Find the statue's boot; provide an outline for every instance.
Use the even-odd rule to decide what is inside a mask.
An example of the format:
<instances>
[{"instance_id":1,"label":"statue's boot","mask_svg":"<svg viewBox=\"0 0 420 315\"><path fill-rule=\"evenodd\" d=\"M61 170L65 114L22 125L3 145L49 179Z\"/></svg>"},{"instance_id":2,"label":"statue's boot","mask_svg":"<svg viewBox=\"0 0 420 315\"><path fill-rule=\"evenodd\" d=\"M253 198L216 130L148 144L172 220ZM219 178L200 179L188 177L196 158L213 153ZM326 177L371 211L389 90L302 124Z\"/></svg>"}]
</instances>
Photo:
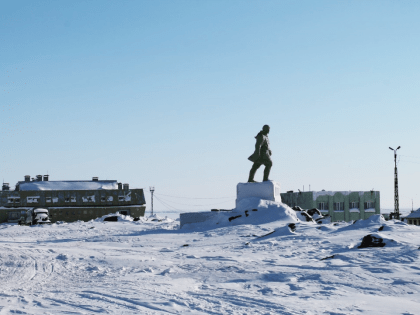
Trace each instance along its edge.
<instances>
[{"instance_id":1,"label":"statue's boot","mask_svg":"<svg viewBox=\"0 0 420 315\"><path fill-rule=\"evenodd\" d=\"M257 170L258 169L251 168L249 176L248 182L256 182L254 179L255 174Z\"/></svg>"},{"instance_id":2,"label":"statue's boot","mask_svg":"<svg viewBox=\"0 0 420 315\"><path fill-rule=\"evenodd\" d=\"M264 176L263 181L269 181L269 179L268 179L271 168L271 166L266 166L264 170Z\"/></svg>"}]
</instances>

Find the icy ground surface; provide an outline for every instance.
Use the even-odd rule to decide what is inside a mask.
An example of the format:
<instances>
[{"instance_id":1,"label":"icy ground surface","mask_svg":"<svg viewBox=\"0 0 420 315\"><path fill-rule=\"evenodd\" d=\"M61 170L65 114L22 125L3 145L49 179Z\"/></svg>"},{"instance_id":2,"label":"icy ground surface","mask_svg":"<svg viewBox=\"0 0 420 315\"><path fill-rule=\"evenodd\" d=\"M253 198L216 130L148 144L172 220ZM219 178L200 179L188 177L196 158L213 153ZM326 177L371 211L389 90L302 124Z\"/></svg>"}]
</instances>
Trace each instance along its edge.
<instances>
[{"instance_id":1,"label":"icy ground surface","mask_svg":"<svg viewBox=\"0 0 420 315\"><path fill-rule=\"evenodd\" d=\"M248 224L217 227L179 229L179 222L168 219L160 221L143 220L135 222L122 215L120 222L105 222L101 220L27 227L10 224L0 224L0 314L265 314L420 314L420 266L419 261L420 227L407 225L397 221L383 221L380 216L356 223L322 224L297 221L295 233L288 228L289 222L278 220L262 224ZM386 247L357 249L366 234L384 237Z\"/></svg>"}]
</instances>

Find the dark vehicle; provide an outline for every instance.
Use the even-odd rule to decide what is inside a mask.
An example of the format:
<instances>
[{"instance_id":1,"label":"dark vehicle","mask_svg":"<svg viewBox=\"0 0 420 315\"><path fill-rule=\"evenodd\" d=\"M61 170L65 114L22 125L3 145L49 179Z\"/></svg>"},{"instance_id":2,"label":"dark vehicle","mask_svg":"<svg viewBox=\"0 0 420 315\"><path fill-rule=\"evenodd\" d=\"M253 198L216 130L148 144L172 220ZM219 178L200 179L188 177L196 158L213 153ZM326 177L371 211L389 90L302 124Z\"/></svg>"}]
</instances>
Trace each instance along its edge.
<instances>
[{"instance_id":1,"label":"dark vehicle","mask_svg":"<svg viewBox=\"0 0 420 315\"><path fill-rule=\"evenodd\" d=\"M44 224L51 223L48 210L43 208L35 208L27 211L23 214L22 215L18 222L19 225L25 225Z\"/></svg>"}]
</instances>

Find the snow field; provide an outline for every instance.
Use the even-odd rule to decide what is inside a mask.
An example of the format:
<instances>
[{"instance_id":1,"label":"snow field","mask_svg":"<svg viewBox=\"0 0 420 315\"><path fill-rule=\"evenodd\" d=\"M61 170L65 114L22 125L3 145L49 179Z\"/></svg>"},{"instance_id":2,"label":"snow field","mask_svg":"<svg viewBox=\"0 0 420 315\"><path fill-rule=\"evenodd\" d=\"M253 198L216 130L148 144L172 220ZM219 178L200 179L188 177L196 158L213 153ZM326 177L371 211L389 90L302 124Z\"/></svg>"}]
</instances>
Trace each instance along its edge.
<instances>
[{"instance_id":1,"label":"snow field","mask_svg":"<svg viewBox=\"0 0 420 315\"><path fill-rule=\"evenodd\" d=\"M88 222L65 223L31 227L8 224L0 224L0 314L232 314L418 314L420 309L420 269L419 264L420 228L395 221L384 221L379 215L354 224L346 223L320 224L291 220L289 216L275 215L273 221L255 219L248 224L236 224L220 227L211 224L179 229L179 222L170 219L133 221L128 217L120 216L120 222L103 222L103 218ZM358 249L362 239L367 233L384 238L386 247ZM287 226L295 221L295 233Z\"/></svg>"}]
</instances>

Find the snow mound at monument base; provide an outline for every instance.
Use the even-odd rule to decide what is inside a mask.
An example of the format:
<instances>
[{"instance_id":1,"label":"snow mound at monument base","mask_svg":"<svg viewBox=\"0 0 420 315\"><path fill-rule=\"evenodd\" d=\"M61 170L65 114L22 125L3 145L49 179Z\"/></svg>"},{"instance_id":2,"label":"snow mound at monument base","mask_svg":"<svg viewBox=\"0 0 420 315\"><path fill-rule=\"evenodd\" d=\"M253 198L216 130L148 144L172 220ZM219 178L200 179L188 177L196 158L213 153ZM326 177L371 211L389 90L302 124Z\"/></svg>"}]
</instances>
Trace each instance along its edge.
<instances>
[{"instance_id":1,"label":"snow mound at monument base","mask_svg":"<svg viewBox=\"0 0 420 315\"><path fill-rule=\"evenodd\" d=\"M296 212L286 205L280 202L266 200L254 197L242 199L239 203L236 208L231 211L221 211L202 213L205 221L184 224L182 228L184 229L211 228L244 224L261 224L279 221L286 223L293 223L306 220L300 218L300 214Z\"/></svg>"}]
</instances>

